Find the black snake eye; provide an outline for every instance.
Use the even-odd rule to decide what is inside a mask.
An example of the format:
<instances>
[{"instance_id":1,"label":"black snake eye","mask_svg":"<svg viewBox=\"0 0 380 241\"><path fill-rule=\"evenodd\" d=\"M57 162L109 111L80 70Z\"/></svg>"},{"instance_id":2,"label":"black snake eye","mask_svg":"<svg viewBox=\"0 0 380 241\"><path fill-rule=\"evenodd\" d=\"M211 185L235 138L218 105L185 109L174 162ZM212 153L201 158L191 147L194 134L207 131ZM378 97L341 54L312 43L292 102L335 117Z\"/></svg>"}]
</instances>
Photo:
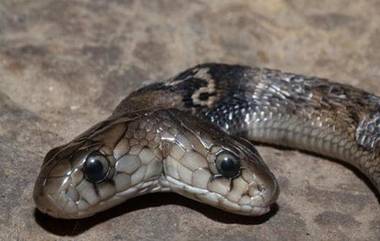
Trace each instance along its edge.
<instances>
[{"instance_id":1,"label":"black snake eye","mask_svg":"<svg viewBox=\"0 0 380 241\"><path fill-rule=\"evenodd\" d=\"M109 167L109 163L106 157L103 155L99 153L95 152L88 155L84 164L83 168L83 172L86 179L87 180L93 183L99 183L103 181L107 176Z\"/></svg>"},{"instance_id":2,"label":"black snake eye","mask_svg":"<svg viewBox=\"0 0 380 241\"><path fill-rule=\"evenodd\" d=\"M216 155L216 167L219 173L223 176L227 178L232 178L237 177L240 173L241 166L240 165L240 161L238 157L231 153L226 151L224 151Z\"/></svg>"}]
</instances>

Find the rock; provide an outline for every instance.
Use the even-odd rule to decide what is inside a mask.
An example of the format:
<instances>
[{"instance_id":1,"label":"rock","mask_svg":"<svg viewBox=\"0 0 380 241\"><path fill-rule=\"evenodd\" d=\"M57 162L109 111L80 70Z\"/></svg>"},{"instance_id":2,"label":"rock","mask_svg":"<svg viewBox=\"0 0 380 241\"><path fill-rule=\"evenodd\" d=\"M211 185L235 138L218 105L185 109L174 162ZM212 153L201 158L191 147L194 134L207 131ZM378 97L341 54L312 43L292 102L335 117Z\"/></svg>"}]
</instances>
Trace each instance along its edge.
<instances>
[{"instance_id":1,"label":"rock","mask_svg":"<svg viewBox=\"0 0 380 241\"><path fill-rule=\"evenodd\" d=\"M31 1L19 1L3 0L0 6L0 240L55 240L59 239L88 240L229 240L282 240L380 240L380 207L374 193L355 173L338 163L300 152L259 146L260 152L279 180L281 193L276 209L268 215L260 218L231 215L173 194L154 194L135 198L109 211L88 219L73 221L56 220L35 211L32 199L32 189L44 156L50 148L68 141L85 129L108 116L120 100L133 90L141 86L143 81L151 82L168 78L188 67L204 62L216 62L235 63L276 68L292 72L328 78L359 87L380 95L380 47L380 32L378 28L380 4L375 1L308 1L304 0L232 1L170 1L166 0L54 1L49 0Z\"/></svg>"}]
</instances>

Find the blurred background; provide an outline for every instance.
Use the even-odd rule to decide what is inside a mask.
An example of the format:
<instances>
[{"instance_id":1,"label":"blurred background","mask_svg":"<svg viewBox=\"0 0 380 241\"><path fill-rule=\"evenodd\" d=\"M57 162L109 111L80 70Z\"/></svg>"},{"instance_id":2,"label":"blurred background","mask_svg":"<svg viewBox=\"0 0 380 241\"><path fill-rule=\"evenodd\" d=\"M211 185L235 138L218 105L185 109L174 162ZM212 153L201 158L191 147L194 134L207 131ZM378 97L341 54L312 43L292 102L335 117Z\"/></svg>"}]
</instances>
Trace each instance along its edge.
<instances>
[{"instance_id":1,"label":"blurred background","mask_svg":"<svg viewBox=\"0 0 380 241\"><path fill-rule=\"evenodd\" d=\"M87 0L65 1L43 0L1 0L0 5L0 240L179 240L273 241L320 240L356 240L375 241L380 239L380 206L375 194L357 173L337 163L318 157L295 151L259 146L259 150L279 180L281 192L276 208L269 215L259 218L231 215L173 194L154 194L133 199L114 209L89 219L74 221L57 220L43 215L35 211L32 199L32 189L44 156L49 149L70 140L85 129L108 116L120 100L145 83L166 79L187 68L203 62L222 62L274 68L297 73L322 77L353 85L380 95L380 2L375 0L350 1L342 0L264 0L251 1L203 0L186 1L158 0Z\"/></svg>"}]
</instances>

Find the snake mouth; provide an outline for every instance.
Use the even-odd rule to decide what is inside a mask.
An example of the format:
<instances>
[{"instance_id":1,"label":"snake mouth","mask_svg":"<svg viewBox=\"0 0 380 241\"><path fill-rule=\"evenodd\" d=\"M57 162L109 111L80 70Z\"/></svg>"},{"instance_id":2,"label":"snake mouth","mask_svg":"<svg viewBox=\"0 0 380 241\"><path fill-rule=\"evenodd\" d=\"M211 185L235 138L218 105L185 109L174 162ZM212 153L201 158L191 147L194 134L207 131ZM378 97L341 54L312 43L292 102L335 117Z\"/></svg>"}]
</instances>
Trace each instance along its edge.
<instances>
[{"instance_id":1,"label":"snake mouth","mask_svg":"<svg viewBox=\"0 0 380 241\"><path fill-rule=\"evenodd\" d=\"M36 185L34 187L33 194L33 198L36 205L37 209L43 213L48 214L48 215L56 218L60 218L60 213L62 213L63 209L57 205L56 204L55 199L46 187L49 180L53 180L61 182L61 181L63 177L58 177L48 178L44 176L39 175L36 181Z\"/></svg>"},{"instance_id":2,"label":"snake mouth","mask_svg":"<svg viewBox=\"0 0 380 241\"><path fill-rule=\"evenodd\" d=\"M38 177L33 194L34 201L38 210L52 217L62 219L80 219L89 217L115 206L131 198L148 193L160 191L160 187L157 178L153 178L144 182L139 183L122 191L114 193L114 195L102 199L92 200L78 192L77 187L72 185L69 181L65 181L65 177L50 177L46 178L42 177ZM59 189L55 184L60 183ZM94 186L90 186L89 189L95 188Z\"/></svg>"},{"instance_id":3,"label":"snake mouth","mask_svg":"<svg viewBox=\"0 0 380 241\"><path fill-rule=\"evenodd\" d=\"M225 196L219 193L206 189L193 186L172 177L166 176L165 178L160 180L162 185L170 188L171 191L178 193L189 198L212 206L232 213L247 216L260 216L265 214L269 212L270 208L277 198L278 194L278 190L272 190L269 195L266 191L258 191L254 196L243 195L239 201L230 200Z\"/></svg>"},{"instance_id":4,"label":"snake mouth","mask_svg":"<svg viewBox=\"0 0 380 241\"><path fill-rule=\"evenodd\" d=\"M38 178L38 182L42 182L34 190L34 200L37 205L38 210L55 218L70 219L79 219L91 216L100 211L107 209L112 206L119 204L129 198L151 192L164 191L172 191L180 194L197 201L208 204L222 210L241 215L250 216L258 216L263 215L269 212L271 204L276 200L276 196L269 196L264 192L257 192L256 195L248 197L247 195L243 196L238 203L230 200L225 196L219 193L187 184L169 176L162 176L157 180L139 184L123 192L115 194L112 198L99 202L97 205L89 207L85 210L80 210L76 207L69 208L67 204L73 202L72 197L67 196L67 191L69 187L65 187L59 192L50 193L46 188L47 178ZM151 186L155 188L144 189L146 186ZM140 188L145 191L134 192Z\"/></svg>"}]
</instances>

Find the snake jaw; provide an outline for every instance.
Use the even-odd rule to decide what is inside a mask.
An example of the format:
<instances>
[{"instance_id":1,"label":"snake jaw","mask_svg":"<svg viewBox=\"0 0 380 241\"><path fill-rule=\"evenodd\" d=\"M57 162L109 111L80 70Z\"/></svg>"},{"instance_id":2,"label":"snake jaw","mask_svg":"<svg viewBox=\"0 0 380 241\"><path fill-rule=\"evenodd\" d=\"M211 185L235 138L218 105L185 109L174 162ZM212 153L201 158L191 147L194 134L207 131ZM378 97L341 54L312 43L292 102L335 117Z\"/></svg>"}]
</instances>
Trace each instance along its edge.
<instances>
[{"instance_id":1,"label":"snake jaw","mask_svg":"<svg viewBox=\"0 0 380 241\"><path fill-rule=\"evenodd\" d=\"M268 195L257 192L254 196L248 197L248 195L244 196L240 202L236 202L229 199L224 195L220 193L212 191L208 189L201 188L189 185L188 184L169 176L164 179L160 179L163 186L167 186L172 191L187 197L194 200L207 204L226 211L237 214L247 216L258 216L263 215L269 212L271 204L273 204L274 200L271 195L268 200Z\"/></svg>"},{"instance_id":2,"label":"snake jaw","mask_svg":"<svg viewBox=\"0 0 380 241\"><path fill-rule=\"evenodd\" d=\"M82 181L82 187L75 186L70 182L72 177L66 176L68 177L52 178L38 178L35 186L33 197L37 207L40 211L56 218L67 219L79 219L89 217L99 212L104 211L121 203L130 198L148 193L160 191L169 191L160 185L159 179L160 177L153 178L137 184L119 192L117 192L110 196L101 199L89 196L97 188L85 180ZM92 185L87 187L85 193L79 189L84 188L85 185Z\"/></svg>"}]
</instances>

